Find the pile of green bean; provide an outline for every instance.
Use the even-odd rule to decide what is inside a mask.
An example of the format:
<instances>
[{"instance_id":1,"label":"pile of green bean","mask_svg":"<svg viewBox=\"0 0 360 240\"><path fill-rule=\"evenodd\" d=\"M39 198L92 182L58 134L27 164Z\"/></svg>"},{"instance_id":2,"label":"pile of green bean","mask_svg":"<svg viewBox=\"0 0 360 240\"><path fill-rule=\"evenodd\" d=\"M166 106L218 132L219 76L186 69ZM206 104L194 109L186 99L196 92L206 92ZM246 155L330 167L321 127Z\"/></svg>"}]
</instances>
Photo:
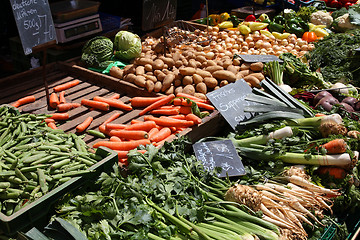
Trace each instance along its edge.
<instances>
[{"instance_id":1,"label":"pile of green bean","mask_svg":"<svg viewBox=\"0 0 360 240\"><path fill-rule=\"evenodd\" d=\"M49 116L45 115L21 114L14 108L3 104L0 108L0 209L3 214L9 216L28 204L32 202L73 177L81 175L89 172L88 168L103 158L89 151L88 147L81 137L72 133L68 134L61 130L48 128L43 120Z\"/></svg>"}]
</instances>

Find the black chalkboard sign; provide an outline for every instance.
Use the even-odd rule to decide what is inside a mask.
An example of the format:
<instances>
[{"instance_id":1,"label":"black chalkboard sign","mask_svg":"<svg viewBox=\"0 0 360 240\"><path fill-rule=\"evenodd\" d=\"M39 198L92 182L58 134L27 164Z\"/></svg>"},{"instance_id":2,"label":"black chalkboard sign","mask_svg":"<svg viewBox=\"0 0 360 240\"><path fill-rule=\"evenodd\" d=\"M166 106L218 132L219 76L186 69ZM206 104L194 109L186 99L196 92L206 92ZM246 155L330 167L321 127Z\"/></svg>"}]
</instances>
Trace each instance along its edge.
<instances>
[{"instance_id":1,"label":"black chalkboard sign","mask_svg":"<svg viewBox=\"0 0 360 240\"><path fill-rule=\"evenodd\" d=\"M10 0L11 5L18 30L22 44L24 52L27 55L32 53L32 48L39 45L55 40L56 40L56 34L54 25L49 5L48 0Z\"/></svg>"},{"instance_id":2,"label":"black chalkboard sign","mask_svg":"<svg viewBox=\"0 0 360 240\"><path fill-rule=\"evenodd\" d=\"M273 61L284 62L276 56L274 55L238 55L242 60L249 63L260 62L269 62Z\"/></svg>"},{"instance_id":3,"label":"black chalkboard sign","mask_svg":"<svg viewBox=\"0 0 360 240\"><path fill-rule=\"evenodd\" d=\"M221 167L221 171L222 172L218 173L218 177L235 176L245 175L245 170L240 158L231 140L218 140L220 141L202 142L193 144L193 148L197 159L203 163L205 169L213 173L216 167Z\"/></svg>"},{"instance_id":4,"label":"black chalkboard sign","mask_svg":"<svg viewBox=\"0 0 360 240\"><path fill-rule=\"evenodd\" d=\"M208 98L211 102L217 109L231 126L234 130L238 124L242 121L250 118L254 115L249 112L244 112L244 107L246 106L255 105L256 103L245 100L246 96L252 92L251 87L242 79L235 82L222 87L207 94Z\"/></svg>"},{"instance_id":5,"label":"black chalkboard sign","mask_svg":"<svg viewBox=\"0 0 360 240\"><path fill-rule=\"evenodd\" d=\"M142 30L145 31L157 28L165 25L175 20L176 18L177 1L175 0L143 0L143 5L142 26Z\"/></svg>"}]
</instances>

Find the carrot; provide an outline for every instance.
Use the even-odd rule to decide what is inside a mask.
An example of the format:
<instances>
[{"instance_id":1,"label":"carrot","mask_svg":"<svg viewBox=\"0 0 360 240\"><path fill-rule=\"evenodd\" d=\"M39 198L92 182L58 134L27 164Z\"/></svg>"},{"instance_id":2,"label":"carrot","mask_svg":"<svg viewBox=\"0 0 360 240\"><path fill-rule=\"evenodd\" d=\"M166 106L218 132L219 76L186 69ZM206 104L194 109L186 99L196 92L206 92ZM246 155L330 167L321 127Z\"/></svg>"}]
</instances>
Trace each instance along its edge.
<instances>
[{"instance_id":1,"label":"carrot","mask_svg":"<svg viewBox=\"0 0 360 240\"><path fill-rule=\"evenodd\" d=\"M123 158L118 160L119 162L119 167L123 167L126 166L124 167L128 166L128 162L127 159L129 158L125 157L127 158Z\"/></svg>"},{"instance_id":2,"label":"carrot","mask_svg":"<svg viewBox=\"0 0 360 240\"><path fill-rule=\"evenodd\" d=\"M127 154L130 152L127 150L116 150L114 151L118 153L118 159L124 159L128 157ZM137 150L138 152L143 154L146 153L147 150Z\"/></svg>"},{"instance_id":3,"label":"carrot","mask_svg":"<svg viewBox=\"0 0 360 240\"><path fill-rule=\"evenodd\" d=\"M79 133L84 131L87 127L88 128L93 120L93 117L90 116L83 121L85 122L83 122L78 125L77 124L76 131L76 132L80 132Z\"/></svg>"},{"instance_id":4,"label":"carrot","mask_svg":"<svg viewBox=\"0 0 360 240\"><path fill-rule=\"evenodd\" d=\"M321 113L317 113L316 112L315 117L322 117L327 115L322 113Z\"/></svg>"},{"instance_id":5,"label":"carrot","mask_svg":"<svg viewBox=\"0 0 360 240\"><path fill-rule=\"evenodd\" d=\"M119 112L115 112L115 113L111 115L108 119L103 122L104 126L105 125L113 121L119 117L120 115L120 113Z\"/></svg>"},{"instance_id":6,"label":"carrot","mask_svg":"<svg viewBox=\"0 0 360 240\"><path fill-rule=\"evenodd\" d=\"M191 107L187 106L180 106L179 113L182 114L186 115L192 113L192 111Z\"/></svg>"},{"instance_id":7,"label":"carrot","mask_svg":"<svg viewBox=\"0 0 360 240\"><path fill-rule=\"evenodd\" d=\"M183 100L178 98L174 98L176 99L173 99L173 103L172 101L173 105L178 106L182 106L182 104ZM191 107L191 104L190 105Z\"/></svg>"},{"instance_id":8,"label":"carrot","mask_svg":"<svg viewBox=\"0 0 360 240\"><path fill-rule=\"evenodd\" d=\"M51 108L56 109L56 108L59 103L59 99L56 93L54 91L50 96L49 100L49 104Z\"/></svg>"},{"instance_id":9,"label":"carrot","mask_svg":"<svg viewBox=\"0 0 360 240\"><path fill-rule=\"evenodd\" d=\"M147 132L151 130L151 129L156 127L156 123L153 121L144 121L146 122L141 122L126 126L125 130L142 130Z\"/></svg>"},{"instance_id":10,"label":"carrot","mask_svg":"<svg viewBox=\"0 0 360 240\"><path fill-rule=\"evenodd\" d=\"M56 120L65 120L69 119L69 114L67 113L55 113L49 118Z\"/></svg>"},{"instance_id":11,"label":"carrot","mask_svg":"<svg viewBox=\"0 0 360 240\"><path fill-rule=\"evenodd\" d=\"M167 97L162 98L159 100L148 106L139 113L140 116L144 115L144 114L161 106L165 105L171 101L173 98L174 100L175 95L174 94L170 94L170 95L165 96Z\"/></svg>"},{"instance_id":12,"label":"carrot","mask_svg":"<svg viewBox=\"0 0 360 240\"><path fill-rule=\"evenodd\" d=\"M336 179L344 179L346 177L347 173L345 169L339 167L321 166L315 171L320 175L328 175L334 177Z\"/></svg>"},{"instance_id":13,"label":"carrot","mask_svg":"<svg viewBox=\"0 0 360 240\"><path fill-rule=\"evenodd\" d=\"M186 115L186 120L191 121L192 121L196 124L200 124L202 123L202 119L194 114L192 113Z\"/></svg>"},{"instance_id":14,"label":"carrot","mask_svg":"<svg viewBox=\"0 0 360 240\"><path fill-rule=\"evenodd\" d=\"M131 125L139 123L143 123L143 121L135 119L132 119L130 123Z\"/></svg>"},{"instance_id":15,"label":"carrot","mask_svg":"<svg viewBox=\"0 0 360 240\"><path fill-rule=\"evenodd\" d=\"M320 146L324 148L325 148L328 154L338 154L345 153L347 149L347 145L344 139L334 139Z\"/></svg>"},{"instance_id":16,"label":"carrot","mask_svg":"<svg viewBox=\"0 0 360 240\"><path fill-rule=\"evenodd\" d=\"M61 112L70 110L74 108L80 107L82 105L79 103L60 103L62 104L58 104L56 108L58 112L59 111Z\"/></svg>"},{"instance_id":17,"label":"carrot","mask_svg":"<svg viewBox=\"0 0 360 240\"><path fill-rule=\"evenodd\" d=\"M192 102L188 102L187 100L183 99L174 99L173 104L179 106L183 106L190 107L192 106ZM206 103L200 102L195 102L199 108L202 108L207 110L211 110L211 111L215 109L214 106L211 105Z\"/></svg>"},{"instance_id":18,"label":"carrot","mask_svg":"<svg viewBox=\"0 0 360 240\"><path fill-rule=\"evenodd\" d=\"M86 99L82 99L81 102L81 104L89 107L93 107L93 108L105 111L108 111L110 107L108 103L107 103L96 101Z\"/></svg>"},{"instance_id":19,"label":"carrot","mask_svg":"<svg viewBox=\"0 0 360 240\"><path fill-rule=\"evenodd\" d=\"M65 90L75 86L79 84L81 82L78 80L74 80L69 82L53 87L55 88L52 89L56 92L64 91Z\"/></svg>"},{"instance_id":20,"label":"carrot","mask_svg":"<svg viewBox=\"0 0 360 240\"><path fill-rule=\"evenodd\" d=\"M152 138L155 134L159 132L159 129L156 127L152 128L148 133L148 138L151 139L152 139Z\"/></svg>"},{"instance_id":21,"label":"carrot","mask_svg":"<svg viewBox=\"0 0 360 240\"><path fill-rule=\"evenodd\" d=\"M45 121L45 123L55 122L55 120L50 118L47 118L43 121Z\"/></svg>"},{"instance_id":22,"label":"carrot","mask_svg":"<svg viewBox=\"0 0 360 240\"><path fill-rule=\"evenodd\" d=\"M59 102L60 104L65 103L66 103L65 95L65 91L61 91L59 94Z\"/></svg>"},{"instance_id":23,"label":"carrot","mask_svg":"<svg viewBox=\"0 0 360 240\"><path fill-rule=\"evenodd\" d=\"M148 134L146 131L138 130L126 130L122 129L124 130L111 130L109 134L111 135L109 136L116 136L120 138L123 138L129 140L135 140L146 139L148 138Z\"/></svg>"},{"instance_id":24,"label":"carrot","mask_svg":"<svg viewBox=\"0 0 360 240\"><path fill-rule=\"evenodd\" d=\"M122 124L108 123L109 124L105 124L107 130L117 130L124 129L129 125Z\"/></svg>"},{"instance_id":25,"label":"carrot","mask_svg":"<svg viewBox=\"0 0 360 240\"><path fill-rule=\"evenodd\" d=\"M165 127L189 127L194 125L194 123L193 121L181 120L167 117L159 118L154 117L150 116L145 116L144 119L145 121L150 120L150 121L154 121L157 125Z\"/></svg>"},{"instance_id":26,"label":"carrot","mask_svg":"<svg viewBox=\"0 0 360 240\"><path fill-rule=\"evenodd\" d=\"M111 136L109 140L112 141L117 142L121 142L121 139L119 137L115 136Z\"/></svg>"},{"instance_id":27,"label":"carrot","mask_svg":"<svg viewBox=\"0 0 360 240\"><path fill-rule=\"evenodd\" d=\"M22 105L29 103L35 102L36 99L35 96L31 95L32 96L28 96L18 99L14 104L13 102L12 106L17 108Z\"/></svg>"},{"instance_id":28,"label":"carrot","mask_svg":"<svg viewBox=\"0 0 360 240\"><path fill-rule=\"evenodd\" d=\"M170 109L155 109L151 111L150 110L150 114L157 115L177 115L181 112L178 111L180 110L176 108L172 108Z\"/></svg>"},{"instance_id":29,"label":"carrot","mask_svg":"<svg viewBox=\"0 0 360 240\"><path fill-rule=\"evenodd\" d=\"M131 106L134 107L140 108L141 107L146 107L161 99L167 97L165 96L162 96L158 97L134 97L131 99L130 100Z\"/></svg>"},{"instance_id":30,"label":"carrot","mask_svg":"<svg viewBox=\"0 0 360 240\"><path fill-rule=\"evenodd\" d=\"M198 107L201 108L208 110L212 110L211 111L215 110L215 107L209 104L200 102L197 102Z\"/></svg>"},{"instance_id":31,"label":"carrot","mask_svg":"<svg viewBox=\"0 0 360 240\"><path fill-rule=\"evenodd\" d=\"M157 133L153 135L153 137L149 140L152 142L157 142L161 141L171 135L171 131L170 128L166 127L163 128Z\"/></svg>"},{"instance_id":32,"label":"carrot","mask_svg":"<svg viewBox=\"0 0 360 240\"><path fill-rule=\"evenodd\" d=\"M178 114L180 115L167 116L170 118L172 118L182 120L186 120L186 116L182 114Z\"/></svg>"},{"instance_id":33,"label":"carrot","mask_svg":"<svg viewBox=\"0 0 360 240\"><path fill-rule=\"evenodd\" d=\"M142 140L127 141L117 142L105 141L101 141L97 142L92 146L95 148L97 148L101 146L107 147L113 150L131 150L136 148L141 145L150 145L151 143L149 139L140 139Z\"/></svg>"},{"instance_id":34,"label":"carrot","mask_svg":"<svg viewBox=\"0 0 360 240\"><path fill-rule=\"evenodd\" d=\"M167 141L169 141L176 137L174 134L172 134L170 135L161 141L154 143L154 144L156 147L161 146Z\"/></svg>"},{"instance_id":35,"label":"carrot","mask_svg":"<svg viewBox=\"0 0 360 240\"><path fill-rule=\"evenodd\" d=\"M110 130L108 130L106 129L106 125L105 124L101 124L99 127L99 131L103 133L104 133L104 134L109 136Z\"/></svg>"},{"instance_id":36,"label":"carrot","mask_svg":"<svg viewBox=\"0 0 360 240\"><path fill-rule=\"evenodd\" d=\"M132 110L132 108L131 106L126 104L120 100L118 99L110 99L98 96L96 96L92 99L95 101L102 102L109 104L109 106L116 108L117 108L128 111Z\"/></svg>"},{"instance_id":37,"label":"carrot","mask_svg":"<svg viewBox=\"0 0 360 240\"><path fill-rule=\"evenodd\" d=\"M209 103L209 101L198 98L189 94L183 93L177 93L176 97L183 97L188 98L196 102Z\"/></svg>"},{"instance_id":38,"label":"carrot","mask_svg":"<svg viewBox=\"0 0 360 240\"><path fill-rule=\"evenodd\" d=\"M108 98L110 99L119 99L120 98L120 94L116 93L114 94L113 95Z\"/></svg>"},{"instance_id":39,"label":"carrot","mask_svg":"<svg viewBox=\"0 0 360 240\"><path fill-rule=\"evenodd\" d=\"M57 127L55 123L56 122L51 122L47 123L47 126L53 129L57 129Z\"/></svg>"}]
</instances>

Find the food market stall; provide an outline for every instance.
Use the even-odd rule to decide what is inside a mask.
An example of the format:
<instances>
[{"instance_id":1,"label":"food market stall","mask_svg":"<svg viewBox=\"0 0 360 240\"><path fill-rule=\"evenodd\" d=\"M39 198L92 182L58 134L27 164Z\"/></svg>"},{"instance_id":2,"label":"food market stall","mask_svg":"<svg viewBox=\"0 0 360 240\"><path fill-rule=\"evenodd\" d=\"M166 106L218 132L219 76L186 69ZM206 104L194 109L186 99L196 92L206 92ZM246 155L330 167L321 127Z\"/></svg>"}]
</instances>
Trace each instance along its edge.
<instances>
[{"instance_id":1,"label":"food market stall","mask_svg":"<svg viewBox=\"0 0 360 240\"><path fill-rule=\"evenodd\" d=\"M357 71L356 50L360 44L356 20L358 4L346 10L342 9L331 14L310 6L297 10L287 9L272 18L264 14L252 19L236 19L226 13L211 17L219 22L213 26L185 21L176 21L141 38L130 31L118 31L113 39L98 35L85 43L80 56L66 61L48 64L46 77L50 93L49 105L47 106L40 68L0 80L7 87L2 90L0 119L1 173L2 224L2 231L8 235L18 234L25 239L35 239L40 236L54 238L56 232L68 233L77 239L297 239L356 239L359 219L355 216L359 206L358 153L359 124L358 119ZM52 206L41 225L35 218L29 220L29 225L21 227L5 216L24 217L24 213L42 205L36 203L51 193L51 186L61 195L47 203ZM56 189L63 182L72 185L61 192ZM78 184L70 184L73 174L80 179ZM97 171L91 167L95 164L101 165Z\"/></svg>"}]
</instances>

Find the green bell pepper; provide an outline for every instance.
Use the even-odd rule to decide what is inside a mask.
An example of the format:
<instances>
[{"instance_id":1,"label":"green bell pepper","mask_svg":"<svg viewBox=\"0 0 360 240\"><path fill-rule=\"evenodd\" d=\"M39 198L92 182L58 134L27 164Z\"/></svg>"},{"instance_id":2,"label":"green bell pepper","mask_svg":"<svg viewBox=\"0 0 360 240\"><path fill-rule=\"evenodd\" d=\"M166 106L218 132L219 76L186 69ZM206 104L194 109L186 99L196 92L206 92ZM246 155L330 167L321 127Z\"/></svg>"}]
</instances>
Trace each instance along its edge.
<instances>
[{"instance_id":1,"label":"green bell pepper","mask_svg":"<svg viewBox=\"0 0 360 240\"><path fill-rule=\"evenodd\" d=\"M278 24L282 25L286 23L286 19L281 15L278 15L273 18L273 22Z\"/></svg>"},{"instance_id":2,"label":"green bell pepper","mask_svg":"<svg viewBox=\"0 0 360 240\"><path fill-rule=\"evenodd\" d=\"M206 18L203 18L195 20L196 23L202 24L206 25L207 23L207 22Z\"/></svg>"},{"instance_id":3,"label":"green bell pepper","mask_svg":"<svg viewBox=\"0 0 360 240\"><path fill-rule=\"evenodd\" d=\"M295 17L288 20L287 21L285 25L285 31L289 33L295 34L297 37L301 38L305 32L309 31L309 25L300 18L299 17Z\"/></svg>"},{"instance_id":4,"label":"green bell pepper","mask_svg":"<svg viewBox=\"0 0 360 240\"><path fill-rule=\"evenodd\" d=\"M238 18L234 15L231 15L229 20L233 23L233 27L237 27L238 26L240 22Z\"/></svg>"},{"instance_id":5,"label":"green bell pepper","mask_svg":"<svg viewBox=\"0 0 360 240\"><path fill-rule=\"evenodd\" d=\"M276 32L283 33L284 29L284 26L280 24L274 22L270 22L268 28L269 31L272 32Z\"/></svg>"}]
</instances>

